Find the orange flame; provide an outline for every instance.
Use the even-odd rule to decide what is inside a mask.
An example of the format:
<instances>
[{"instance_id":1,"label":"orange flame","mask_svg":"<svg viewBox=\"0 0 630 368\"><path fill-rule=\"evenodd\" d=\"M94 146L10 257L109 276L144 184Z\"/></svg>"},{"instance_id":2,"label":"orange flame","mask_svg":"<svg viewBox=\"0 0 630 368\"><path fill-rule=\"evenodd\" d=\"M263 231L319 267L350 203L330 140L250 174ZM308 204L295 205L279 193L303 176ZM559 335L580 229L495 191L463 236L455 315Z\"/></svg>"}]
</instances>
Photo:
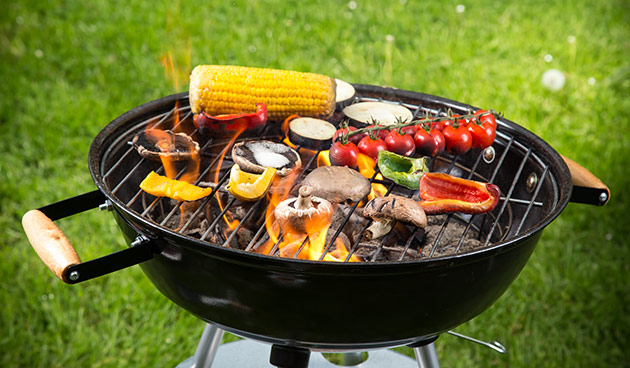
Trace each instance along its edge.
<instances>
[{"instance_id":1,"label":"orange flame","mask_svg":"<svg viewBox=\"0 0 630 368\"><path fill-rule=\"evenodd\" d=\"M238 138L243 131L244 133L245 127L243 126L235 132L233 136L229 139L228 143L224 147L223 152L219 158L217 164L217 168L215 172L213 182L216 184L218 184L220 177L220 170L222 166L225 156L230 149ZM228 227L228 232L234 231L238 225L239 225L240 221L235 219L231 220L224 213L223 218L225 222ZM223 211L224 207L218 195L214 198L216 198L220 211Z\"/></svg>"},{"instance_id":2,"label":"orange flame","mask_svg":"<svg viewBox=\"0 0 630 368\"><path fill-rule=\"evenodd\" d=\"M291 189L296 180L300 176L300 172L294 170L286 177L276 179L268 195L269 203L266 211L265 220L265 224L269 239L254 250L261 254L269 254L277 243L280 256L289 258L296 257L299 259L320 260L324 252L326 245L326 238L330 223L326 224L319 232L309 232L310 235L289 233L283 233L281 241L280 238L280 227L275 218L274 211L278 204L289 197ZM344 261L349 254L342 240L338 238L335 243L335 248L332 252L328 252L323 256L323 260L328 261ZM349 261L356 262L361 260L358 257L353 255Z\"/></svg>"}]
</instances>

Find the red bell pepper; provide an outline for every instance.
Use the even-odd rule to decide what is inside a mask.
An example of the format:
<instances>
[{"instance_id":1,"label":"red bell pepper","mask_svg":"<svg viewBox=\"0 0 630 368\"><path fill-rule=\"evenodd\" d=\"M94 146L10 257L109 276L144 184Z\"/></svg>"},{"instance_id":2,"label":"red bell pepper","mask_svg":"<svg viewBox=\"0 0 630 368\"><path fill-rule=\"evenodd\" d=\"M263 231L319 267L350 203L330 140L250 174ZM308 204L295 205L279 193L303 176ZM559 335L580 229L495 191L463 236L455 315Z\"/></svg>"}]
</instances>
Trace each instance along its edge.
<instances>
[{"instance_id":1,"label":"red bell pepper","mask_svg":"<svg viewBox=\"0 0 630 368\"><path fill-rule=\"evenodd\" d=\"M438 214L454 212L459 212L471 214L476 214L488 212L495 208L500 198L500 189L497 185L476 181L468 180L441 173L425 173L420 180L419 189L419 195L424 200L419 203L427 214Z\"/></svg>"},{"instance_id":2,"label":"red bell pepper","mask_svg":"<svg viewBox=\"0 0 630 368\"><path fill-rule=\"evenodd\" d=\"M263 103L258 103L256 106L256 112L252 113L226 114L211 116L202 111L193 121L202 134L207 134L211 135L216 134L221 134L225 132L232 132L256 129L265 125L267 121L267 106Z\"/></svg>"}]
</instances>

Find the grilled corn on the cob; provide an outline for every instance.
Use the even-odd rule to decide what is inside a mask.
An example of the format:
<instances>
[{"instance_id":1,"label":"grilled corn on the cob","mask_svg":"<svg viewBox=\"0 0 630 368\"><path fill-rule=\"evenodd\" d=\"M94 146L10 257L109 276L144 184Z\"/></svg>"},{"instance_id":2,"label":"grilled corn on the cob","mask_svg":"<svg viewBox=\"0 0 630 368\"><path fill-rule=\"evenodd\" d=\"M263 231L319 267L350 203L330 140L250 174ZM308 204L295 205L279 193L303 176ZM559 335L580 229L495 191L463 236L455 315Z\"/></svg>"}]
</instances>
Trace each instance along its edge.
<instances>
[{"instance_id":1,"label":"grilled corn on the cob","mask_svg":"<svg viewBox=\"0 0 630 368\"><path fill-rule=\"evenodd\" d=\"M192 113L199 113L203 111L210 115L229 114L255 111L257 102L267 104L268 117L272 120L281 120L293 114L297 114L301 116L322 117L329 117L335 111L335 96L336 84L334 79L324 75L292 71L237 66L217 65L199 65L191 72L189 96Z\"/></svg>"}]
</instances>

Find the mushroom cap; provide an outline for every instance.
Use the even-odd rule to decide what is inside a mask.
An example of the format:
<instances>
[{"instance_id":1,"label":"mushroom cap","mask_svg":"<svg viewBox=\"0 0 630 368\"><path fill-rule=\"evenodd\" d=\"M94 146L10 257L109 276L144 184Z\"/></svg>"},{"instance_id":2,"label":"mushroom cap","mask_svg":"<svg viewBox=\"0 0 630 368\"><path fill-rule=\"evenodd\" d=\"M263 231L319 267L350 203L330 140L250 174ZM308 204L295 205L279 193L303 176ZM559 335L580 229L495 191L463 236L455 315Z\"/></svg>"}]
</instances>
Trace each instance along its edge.
<instances>
[{"instance_id":1,"label":"mushroom cap","mask_svg":"<svg viewBox=\"0 0 630 368\"><path fill-rule=\"evenodd\" d=\"M313 186L313 195L323 198L332 202L340 203L348 201L354 202L358 202L370 193L371 188L369 180L364 177L357 171L346 167L338 166L322 166L309 173L302 182L302 185Z\"/></svg>"},{"instance_id":2,"label":"mushroom cap","mask_svg":"<svg viewBox=\"0 0 630 368\"><path fill-rule=\"evenodd\" d=\"M424 228L427 224L427 219L424 211L418 202L410 198L396 195L390 195L385 197L380 197L372 199L363 209L363 215L374 220L395 220L406 223L412 224L419 228Z\"/></svg>"},{"instance_id":3,"label":"mushroom cap","mask_svg":"<svg viewBox=\"0 0 630 368\"><path fill-rule=\"evenodd\" d=\"M300 187L300 196L287 199L279 203L274 210L274 215L283 231L291 233L296 233L309 234L320 231L324 226L329 225L333 212L332 204L328 201L322 198L311 196L312 188L306 186ZM309 204L302 207L301 202L306 202Z\"/></svg>"},{"instance_id":4,"label":"mushroom cap","mask_svg":"<svg viewBox=\"0 0 630 368\"><path fill-rule=\"evenodd\" d=\"M141 156L154 161L161 162L161 156L166 156L172 160L177 161L189 160L200 151L200 145L187 134L181 132L177 133L170 130L148 129L137 134L132 140L133 145Z\"/></svg>"},{"instance_id":5,"label":"mushroom cap","mask_svg":"<svg viewBox=\"0 0 630 368\"><path fill-rule=\"evenodd\" d=\"M292 170L301 166L301 159L299 154L287 145L266 140L250 140L240 142L235 144L232 149L232 159L244 171L258 174L263 173L266 167L273 167L277 169L276 175L287 176Z\"/></svg>"}]
</instances>

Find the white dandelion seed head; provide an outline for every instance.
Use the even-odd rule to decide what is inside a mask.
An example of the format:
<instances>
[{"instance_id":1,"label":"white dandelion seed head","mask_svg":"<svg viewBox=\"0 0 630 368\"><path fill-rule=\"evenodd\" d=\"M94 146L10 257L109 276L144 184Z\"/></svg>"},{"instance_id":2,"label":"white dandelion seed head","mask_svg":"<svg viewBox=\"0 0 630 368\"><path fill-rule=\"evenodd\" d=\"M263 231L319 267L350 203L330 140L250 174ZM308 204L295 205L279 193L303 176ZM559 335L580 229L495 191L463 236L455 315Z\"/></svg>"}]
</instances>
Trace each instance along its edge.
<instances>
[{"instance_id":1,"label":"white dandelion seed head","mask_svg":"<svg viewBox=\"0 0 630 368\"><path fill-rule=\"evenodd\" d=\"M355 10L357 7L357 3L354 1L349 1L348 4L348 8L351 10Z\"/></svg>"},{"instance_id":2,"label":"white dandelion seed head","mask_svg":"<svg viewBox=\"0 0 630 368\"><path fill-rule=\"evenodd\" d=\"M563 88L565 84L566 80L564 73L562 71L555 69L549 69L543 73L541 80L542 85L547 89L551 91L557 91Z\"/></svg>"},{"instance_id":3,"label":"white dandelion seed head","mask_svg":"<svg viewBox=\"0 0 630 368\"><path fill-rule=\"evenodd\" d=\"M395 41L395 37L393 35L389 34L387 34L385 40L386 38L386 42L391 43L393 43Z\"/></svg>"},{"instance_id":4,"label":"white dandelion seed head","mask_svg":"<svg viewBox=\"0 0 630 368\"><path fill-rule=\"evenodd\" d=\"M576 42L576 37L573 35L569 35L567 39L568 43L571 44L575 44Z\"/></svg>"},{"instance_id":5,"label":"white dandelion seed head","mask_svg":"<svg viewBox=\"0 0 630 368\"><path fill-rule=\"evenodd\" d=\"M594 86L596 83L596 78L592 77L590 77L587 82L589 85Z\"/></svg>"},{"instance_id":6,"label":"white dandelion seed head","mask_svg":"<svg viewBox=\"0 0 630 368\"><path fill-rule=\"evenodd\" d=\"M553 60L553 56L551 54L548 54L544 55L543 59L548 63L552 62Z\"/></svg>"},{"instance_id":7,"label":"white dandelion seed head","mask_svg":"<svg viewBox=\"0 0 630 368\"><path fill-rule=\"evenodd\" d=\"M461 4L458 4L456 7L456 12L461 14L462 13L465 11L465 5Z\"/></svg>"}]
</instances>

